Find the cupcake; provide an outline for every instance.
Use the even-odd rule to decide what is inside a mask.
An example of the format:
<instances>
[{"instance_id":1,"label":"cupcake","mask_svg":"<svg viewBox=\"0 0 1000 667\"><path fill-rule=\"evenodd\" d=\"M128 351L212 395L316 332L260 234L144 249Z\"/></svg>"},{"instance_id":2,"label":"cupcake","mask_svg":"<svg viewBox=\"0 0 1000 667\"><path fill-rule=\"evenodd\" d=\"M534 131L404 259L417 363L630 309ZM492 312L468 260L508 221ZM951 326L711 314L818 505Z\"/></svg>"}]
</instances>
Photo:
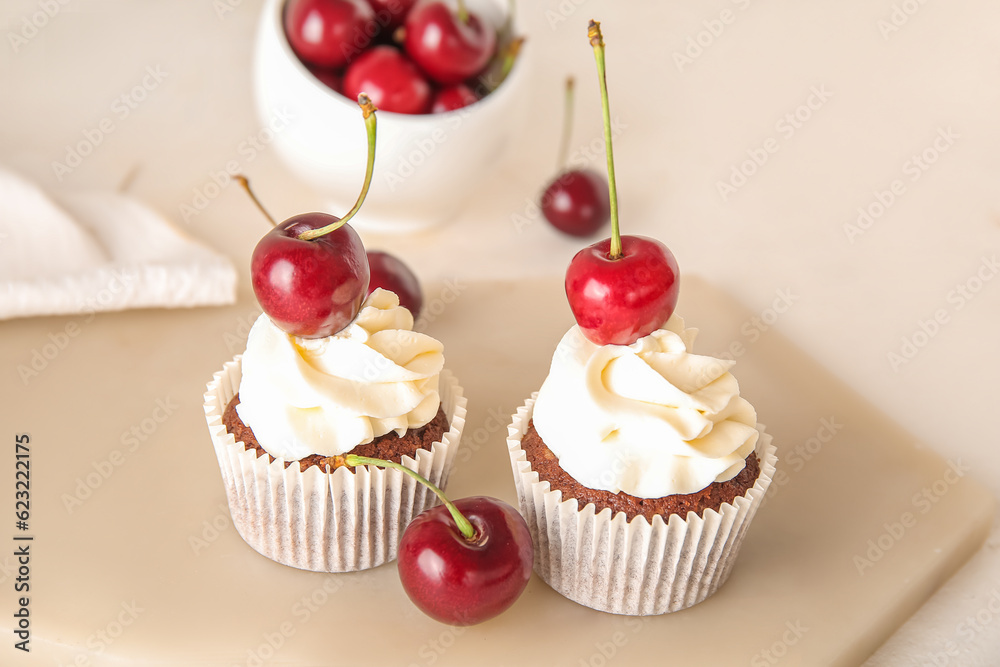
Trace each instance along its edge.
<instances>
[{"instance_id":1,"label":"cupcake","mask_svg":"<svg viewBox=\"0 0 1000 667\"><path fill-rule=\"evenodd\" d=\"M686 328L680 316L674 314L659 328L627 345L593 343L576 324L561 339L542 387L514 415L507 442L520 505L535 542L535 571L556 591L580 604L605 612L634 615L655 615L682 609L707 599L728 577L749 524L763 498L775 469L776 453L730 370L734 362L693 354L692 347L697 330Z\"/></svg>"},{"instance_id":2,"label":"cupcake","mask_svg":"<svg viewBox=\"0 0 1000 667\"><path fill-rule=\"evenodd\" d=\"M246 351L226 364L209 384L205 399L206 416L222 474L233 522L242 538L258 552L282 564L314 571L339 572L367 569L395 559L400 535L413 517L438 502L432 492L398 470L345 466L343 456L349 453L401 461L443 489L447 482L465 421L465 400L455 378L445 368L441 342L413 330L413 317L392 292L376 288L366 299L353 323L337 333L319 338L299 338L280 329L263 313L250 330Z\"/></svg>"}]
</instances>

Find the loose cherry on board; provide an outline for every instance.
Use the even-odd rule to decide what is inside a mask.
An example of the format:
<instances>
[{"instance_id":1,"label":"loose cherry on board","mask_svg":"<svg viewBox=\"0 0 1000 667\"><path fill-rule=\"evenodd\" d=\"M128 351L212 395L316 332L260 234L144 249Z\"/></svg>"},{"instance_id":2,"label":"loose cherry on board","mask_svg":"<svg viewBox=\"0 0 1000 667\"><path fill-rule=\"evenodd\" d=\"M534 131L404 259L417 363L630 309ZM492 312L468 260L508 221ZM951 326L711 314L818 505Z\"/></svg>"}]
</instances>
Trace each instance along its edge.
<instances>
[{"instance_id":1,"label":"loose cherry on board","mask_svg":"<svg viewBox=\"0 0 1000 667\"><path fill-rule=\"evenodd\" d=\"M327 68L344 66L365 49L376 31L374 10L365 0L289 0L284 13L284 30L291 47L301 60L308 64Z\"/></svg>"},{"instance_id":2,"label":"loose cherry on board","mask_svg":"<svg viewBox=\"0 0 1000 667\"><path fill-rule=\"evenodd\" d=\"M526 522L517 510L501 500L483 496L460 499L453 503L446 498L441 490L419 475L401 464L348 454L344 458L347 465L374 465L399 469L429 487L444 503L421 513L408 524L400 540L397 564L401 584L411 601L427 615L443 623L458 626L474 625L494 617L509 608L522 593L530 578L533 562L533 545Z\"/></svg>"},{"instance_id":3,"label":"loose cherry on board","mask_svg":"<svg viewBox=\"0 0 1000 667\"><path fill-rule=\"evenodd\" d=\"M252 287L262 309L279 328L289 334L305 338L320 338L336 333L351 323L357 315L368 292L370 273L365 250L359 236L347 223L359 210L370 186L374 165L376 129L375 108L367 97L363 95L358 98L364 115L368 141L368 160L364 185L355 206L342 218L322 213L306 213L292 217L277 225L258 242L251 257L251 273ZM253 196L245 180L241 178L248 192Z\"/></svg>"},{"instance_id":4,"label":"loose cherry on board","mask_svg":"<svg viewBox=\"0 0 1000 667\"><path fill-rule=\"evenodd\" d=\"M377 288L381 288L394 292L398 297L401 305L409 310L415 320L419 317L423 303L423 295L418 279L411 269L401 259L383 251L371 250L366 253L370 270L370 281L368 289L369 294Z\"/></svg>"},{"instance_id":5,"label":"loose cherry on board","mask_svg":"<svg viewBox=\"0 0 1000 667\"><path fill-rule=\"evenodd\" d=\"M407 114L425 114L430 108L432 91L430 85L417 67L404 54L394 47L386 45L380 45L367 50L348 67L343 82L343 94L348 97L355 97L362 92L367 93L374 104L381 110Z\"/></svg>"},{"instance_id":6,"label":"loose cherry on board","mask_svg":"<svg viewBox=\"0 0 1000 667\"><path fill-rule=\"evenodd\" d=\"M571 76L566 81L562 138L559 156L560 173L546 186L541 199L541 210L547 221L555 228L569 235L583 237L590 236L606 223L610 216L609 186L606 177L590 169L565 169L566 155L572 127L573 94L574 82Z\"/></svg>"},{"instance_id":7,"label":"loose cherry on board","mask_svg":"<svg viewBox=\"0 0 1000 667\"><path fill-rule=\"evenodd\" d=\"M405 23L404 47L407 53L427 75L437 83L443 85L453 85L472 78L484 69L496 51L496 33L493 27L485 23L475 14L466 9L463 0L458 0L458 10L453 12L451 8L440 0L418 3L408 14Z\"/></svg>"},{"instance_id":8,"label":"loose cherry on board","mask_svg":"<svg viewBox=\"0 0 1000 667\"><path fill-rule=\"evenodd\" d=\"M614 169L609 105L605 75L604 43L598 22L590 21L588 34L595 53L601 90L612 226L612 236L585 248L574 256L567 271L565 285L568 300L575 318L585 336L596 345L628 345L659 328L670 317L676 305L679 288L679 274L676 260L664 244L644 236L620 236Z\"/></svg>"}]
</instances>

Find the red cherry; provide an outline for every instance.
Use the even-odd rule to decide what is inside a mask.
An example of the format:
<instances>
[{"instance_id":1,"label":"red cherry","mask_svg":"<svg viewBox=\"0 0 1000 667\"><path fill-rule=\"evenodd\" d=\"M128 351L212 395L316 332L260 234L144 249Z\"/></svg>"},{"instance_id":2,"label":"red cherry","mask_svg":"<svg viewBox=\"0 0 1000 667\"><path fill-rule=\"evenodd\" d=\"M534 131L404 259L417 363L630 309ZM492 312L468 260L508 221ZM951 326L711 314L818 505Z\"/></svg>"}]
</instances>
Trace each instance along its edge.
<instances>
[{"instance_id":1,"label":"red cherry","mask_svg":"<svg viewBox=\"0 0 1000 667\"><path fill-rule=\"evenodd\" d=\"M579 251L572 259L566 274L565 287L568 300L576 321L588 339L598 345L614 344L627 345L661 327L675 310L679 289L679 272L675 258L664 244L652 238L621 235L622 255L616 259L610 257L611 239L604 239Z\"/></svg>"},{"instance_id":2,"label":"red cherry","mask_svg":"<svg viewBox=\"0 0 1000 667\"><path fill-rule=\"evenodd\" d=\"M389 28L394 28L400 26L404 21L407 14L414 4L416 0L367 0L375 12L378 23Z\"/></svg>"},{"instance_id":3,"label":"red cherry","mask_svg":"<svg viewBox=\"0 0 1000 667\"><path fill-rule=\"evenodd\" d=\"M409 310L415 321L419 316L423 302L423 297L419 281L411 269L397 257L382 251L368 251L367 256L370 272L369 294L377 288L389 290L398 296L401 305Z\"/></svg>"},{"instance_id":4,"label":"red cherry","mask_svg":"<svg viewBox=\"0 0 1000 667\"><path fill-rule=\"evenodd\" d=\"M467 86L462 83L441 89L435 94L431 110L432 113L442 113L463 108L479 101L479 97Z\"/></svg>"},{"instance_id":5,"label":"red cherry","mask_svg":"<svg viewBox=\"0 0 1000 667\"><path fill-rule=\"evenodd\" d=\"M279 328L292 335L307 338L319 338L338 332L351 323L359 312L367 291L369 280L369 269L363 245L357 233L347 224L313 240L299 240L298 235L308 230L321 228L340 220L336 216L320 213L306 213L291 217L270 230L257 244L251 258L251 274L253 290L262 309Z\"/></svg>"},{"instance_id":6,"label":"red cherry","mask_svg":"<svg viewBox=\"0 0 1000 667\"><path fill-rule=\"evenodd\" d=\"M604 176L590 170L570 170L562 173L548 185L543 194L541 202L541 210L546 219L557 229L570 235L582 237L590 236L606 223L610 216L610 204L608 183Z\"/></svg>"},{"instance_id":7,"label":"red cherry","mask_svg":"<svg viewBox=\"0 0 1000 667\"><path fill-rule=\"evenodd\" d=\"M475 528L475 536L471 541L463 536L448 509L440 505L425 511L412 520L403 533L399 546L398 569L403 588L416 606L433 618L447 624L459 626L473 625L492 618L510 607L524 590L530 578L533 561L533 546L527 525L518 511L505 502L490 497L471 497L458 500L453 503Z\"/></svg>"},{"instance_id":8,"label":"red cherry","mask_svg":"<svg viewBox=\"0 0 1000 667\"><path fill-rule=\"evenodd\" d=\"M363 0L289 0L284 12L284 30L290 45L299 58L306 63L323 67L343 67L367 47L377 30L374 10Z\"/></svg>"},{"instance_id":9,"label":"red cherry","mask_svg":"<svg viewBox=\"0 0 1000 667\"><path fill-rule=\"evenodd\" d=\"M343 94L350 98L356 97L362 92L366 93L380 110L408 114L421 114L429 111L431 98L431 87L419 70L404 54L394 47L382 45L371 48L356 59L348 68L343 81Z\"/></svg>"},{"instance_id":10,"label":"red cherry","mask_svg":"<svg viewBox=\"0 0 1000 667\"><path fill-rule=\"evenodd\" d=\"M456 84L471 78L483 70L496 51L496 33L492 26L486 25L473 13L466 12L465 20L440 1L431 1L416 5L408 15L405 24L405 34L404 47L407 53L431 79L442 85Z\"/></svg>"}]
</instances>

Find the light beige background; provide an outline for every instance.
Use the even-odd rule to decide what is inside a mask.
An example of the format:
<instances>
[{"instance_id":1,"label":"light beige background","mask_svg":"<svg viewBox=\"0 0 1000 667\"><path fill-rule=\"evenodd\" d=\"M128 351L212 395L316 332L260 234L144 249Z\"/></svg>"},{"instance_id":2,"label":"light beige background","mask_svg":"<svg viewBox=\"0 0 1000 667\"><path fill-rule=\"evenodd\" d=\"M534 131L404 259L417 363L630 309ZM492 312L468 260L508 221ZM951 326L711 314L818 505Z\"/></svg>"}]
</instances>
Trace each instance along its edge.
<instances>
[{"instance_id":1,"label":"light beige background","mask_svg":"<svg viewBox=\"0 0 1000 667\"><path fill-rule=\"evenodd\" d=\"M571 72L580 80L574 145L583 149L600 136L600 119L590 51L582 35L588 17L604 20L613 113L624 127L616 143L624 228L660 237L675 251L683 270L700 274L764 317L782 293L795 297L772 325L863 397L948 459L963 461L997 495L1000 461L994 429L1000 284L989 267L1000 241L998 96L1000 7L986 1L791 3L762 2L660 3L546 1L520 3L520 14L531 39L532 91L540 109L501 163L499 174L458 221L441 231L403 239L366 236L366 243L402 253L428 283L560 274L579 243L555 236L543 223L521 225L555 158L559 107L561 78ZM260 129L251 106L249 66L258 6L252 0L191 3L68 0L16 53L10 41L41 3L17 0L0 5L0 160L51 187L113 187L134 165L142 165L132 191L232 258L244 272L251 248L266 226L237 188L227 188L185 225L179 211L233 158L254 180L259 193L279 217L323 205L317 196L293 182L271 152L241 153L241 144ZM1000 651L1000 625L989 604L1000 589L1000 559L995 538L869 661L873 665L905 665L936 654L947 664L987 665ZM58 182L51 165L105 117L114 118L114 129L78 168ZM778 151L724 202L716 184L770 139ZM898 179L903 189L884 215L851 241L847 227ZM141 81L149 66L167 75L124 119L112 109L116 99ZM887 355L899 352L937 313L945 322L911 360L893 367ZM941 130L956 138L915 181L911 157L933 148ZM830 94L805 119L790 137L783 121L820 89ZM674 57L700 36L706 45L692 63L679 68ZM979 270L987 279L971 299L957 296L956 286L974 281ZM715 38L706 33L725 10L728 22ZM3 413L4 432L17 431L16 416ZM23 363L32 355L28 347L12 354ZM20 383L15 369L8 368L5 383ZM243 282L242 304L253 303Z\"/></svg>"}]
</instances>

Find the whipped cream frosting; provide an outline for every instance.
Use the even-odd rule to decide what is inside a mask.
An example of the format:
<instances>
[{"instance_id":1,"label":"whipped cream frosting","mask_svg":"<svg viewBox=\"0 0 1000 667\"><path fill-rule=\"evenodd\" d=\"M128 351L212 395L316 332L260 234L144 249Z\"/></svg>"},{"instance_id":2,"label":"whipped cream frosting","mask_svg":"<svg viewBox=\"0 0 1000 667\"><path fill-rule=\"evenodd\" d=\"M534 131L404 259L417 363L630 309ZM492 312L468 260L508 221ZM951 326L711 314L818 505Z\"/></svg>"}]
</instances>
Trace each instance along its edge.
<instances>
[{"instance_id":1,"label":"whipped cream frosting","mask_svg":"<svg viewBox=\"0 0 1000 667\"><path fill-rule=\"evenodd\" d=\"M734 478L744 467L746 458L754 449L758 435L755 410L739 393L738 383L729 371L735 362L691 353L697 330L685 328L683 320L675 313L661 328L627 346L612 345L598 346L588 340L576 324L565 334L556 349L548 375L539 392L533 411L534 427L566 472L586 487L645 498L697 492L712 484Z\"/></svg>"},{"instance_id":2,"label":"whipped cream frosting","mask_svg":"<svg viewBox=\"0 0 1000 667\"><path fill-rule=\"evenodd\" d=\"M409 429L421 427L434 418L440 406L439 377L444 361L441 343L430 336L412 331L413 317L392 292L377 288L365 301L358 316L346 329L323 339L302 339L279 330L264 313L252 325L243 359L237 414L251 428L262 447L273 456L295 461L311 454L331 456L345 453L393 430L401 436Z\"/></svg>"}]
</instances>

